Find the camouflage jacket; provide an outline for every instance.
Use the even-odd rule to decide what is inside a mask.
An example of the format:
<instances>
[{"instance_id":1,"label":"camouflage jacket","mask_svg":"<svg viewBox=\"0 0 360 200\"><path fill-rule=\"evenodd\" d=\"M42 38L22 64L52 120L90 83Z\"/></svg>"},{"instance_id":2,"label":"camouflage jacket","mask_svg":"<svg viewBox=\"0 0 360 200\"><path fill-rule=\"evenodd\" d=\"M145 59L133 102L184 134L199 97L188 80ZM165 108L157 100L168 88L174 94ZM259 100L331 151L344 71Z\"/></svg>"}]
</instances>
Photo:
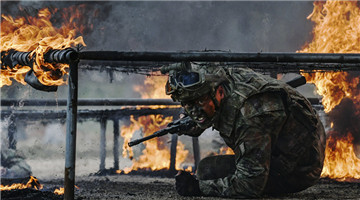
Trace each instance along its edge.
<instances>
[{"instance_id":1,"label":"camouflage jacket","mask_svg":"<svg viewBox=\"0 0 360 200\"><path fill-rule=\"evenodd\" d=\"M276 192L276 180L287 180L286 184L295 186L290 188L288 192L293 192L307 188L319 178L323 164L325 143L325 135L323 127L315 112L308 101L294 89L282 82L254 72L249 69L239 69L235 71L228 71L231 83L224 85L227 94L220 107L219 119L212 125L220 134L228 146L234 150L236 168L235 173L229 176L213 180L199 180L201 192L205 195L243 198L252 197L259 197L265 192Z\"/></svg>"}]
</instances>

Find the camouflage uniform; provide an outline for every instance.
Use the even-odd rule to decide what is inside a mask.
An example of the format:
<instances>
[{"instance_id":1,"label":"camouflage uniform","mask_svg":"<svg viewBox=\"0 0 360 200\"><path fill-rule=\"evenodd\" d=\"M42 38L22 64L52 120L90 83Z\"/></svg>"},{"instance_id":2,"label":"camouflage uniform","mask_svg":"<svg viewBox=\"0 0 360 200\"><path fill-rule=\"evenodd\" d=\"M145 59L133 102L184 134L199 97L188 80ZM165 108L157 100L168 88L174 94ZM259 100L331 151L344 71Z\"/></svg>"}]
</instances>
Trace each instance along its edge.
<instances>
[{"instance_id":1,"label":"camouflage uniform","mask_svg":"<svg viewBox=\"0 0 360 200\"><path fill-rule=\"evenodd\" d=\"M213 128L219 131L225 142L235 152L235 156L219 156L211 158L206 158L200 162L197 174L199 179L200 190L204 195L245 198L250 197L258 197L264 194L275 194L295 192L300 191L314 185L320 176L323 164L325 144L325 134L323 126L307 99L285 83L254 72L249 69L226 69L227 74L230 81L223 85L226 95L221 104L218 117L213 124Z\"/></svg>"},{"instance_id":2,"label":"camouflage uniform","mask_svg":"<svg viewBox=\"0 0 360 200\"><path fill-rule=\"evenodd\" d=\"M26 163L24 157L17 152L16 150L10 149L1 149L1 169L2 167L1 173L1 177L10 179L15 178L20 178L29 177L31 174L31 170L30 166Z\"/></svg>"}]
</instances>

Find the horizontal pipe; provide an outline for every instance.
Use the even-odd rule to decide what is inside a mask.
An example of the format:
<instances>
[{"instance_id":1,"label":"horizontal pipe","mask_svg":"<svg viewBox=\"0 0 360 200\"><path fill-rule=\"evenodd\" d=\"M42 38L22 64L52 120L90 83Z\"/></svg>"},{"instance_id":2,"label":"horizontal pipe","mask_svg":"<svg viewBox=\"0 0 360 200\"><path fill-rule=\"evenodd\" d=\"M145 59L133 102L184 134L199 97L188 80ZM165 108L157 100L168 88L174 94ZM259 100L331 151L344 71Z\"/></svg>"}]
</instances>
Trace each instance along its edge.
<instances>
[{"instance_id":1,"label":"horizontal pipe","mask_svg":"<svg viewBox=\"0 0 360 200\"><path fill-rule=\"evenodd\" d=\"M360 63L360 54L346 54L324 53L241 53L219 52L128 52L106 51L86 51L84 52L79 52L79 58L82 60L114 60L123 61L169 61L173 62L190 61L206 61L213 62L217 61L222 62L258 62L285 63L289 62L296 63L351 63L355 64Z\"/></svg>"},{"instance_id":2,"label":"horizontal pipe","mask_svg":"<svg viewBox=\"0 0 360 200\"><path fill-rule=\"evenodd\" d=\"M93 120L99 120L102 118L106 118L110 120L120 119L124 117L128 117L131 115L137 117L145 115L160 114L166 116L175 116L179 115L181 108L169 108L155 109L145 108L141 109L133 108L123 108L125 109L101 110L79 110L77 115L78 121ZM66 120L66 110L58 110L60 111L52 110L4 110L2 108L0 112L2 120L6 119L13 115L15 119L20 120L35 121L39 120L46 121L53 121L57 119L62 120Z\"/></svg>"},{"instance_id":3,"label":"horizontal pipe","mask_svg":"<svg viewBox=\"0 0 360 200\"><path fill-rule=\"evenodd\" d=\"M50 62L65 63L69 63L78 59L85 60L132 61L154 61L163 62L161 61L170 62L192 61L227 62L258 62L281 63L337 63L342 64L347 63L352 64L356 64L360 63L360 54L319 53L241 53L219 52L128 52L106 51L93 51L77 52L70 48L62 50L50 50L44 55L45 61ZM28 52L24 52L14 51L11 57L13 59L28 62L25 58L29 59Z\"/></svg>"},{"instance_id":4,"label":"horizontal pipe","mask_svg":"<svg viewBox=\"0 0 360 200\"><path fill-rule=\"evenodd\" d=\"M174 102L170 99L146 99L128 98L125 98L121 99L79 99L78 102L78 106L124 106L145 105L181 105L177 102ZM57 106L66 106L68 100L64 99L56 99L58 100L51 99L47 100L43 99L30 99L26 100L10 99L1 99L1 106Z\"/></svg>"},{"instance_id":5,"label":"horizontal pipe","mask_svg":"<svg viewBox=\"0 0 360 200\"><path fill-rule=\"evenodd\" d=\"M180 105L180 102L174 102L170 99L78 99L78 106L127 106L148 105ZM13 106L17 107L36 106L66 106L66 99L51 100L39 99L18 100L16 99L1 99L1 106ZM320 104L322 99L314 98L308 98L311 104Z\"/></svg>"},{"instance_id":6,"label":"horizontal pipe","mask_svg":"<svg viewBox=\"0 0 360 200\"><path fill-rule=\"evenodd\" d=\"M129 62L119 66L114 65L113 68L128 68L122 71L138 71L130 67L132 64L137 65L142 63L130 63L133 62L160 62L164 63L173 62L191 61L214 62L228 62L234 64L238 64L238 66L228 65L230 67L249 67L253 69L266 70L276 70L284 72L297 72L301 70L310 71L314 70L335 71L359 70L360 66L360 54L346 54L324 53L241 53L219 52L128 52L106 51L90 51L78 52L73 49L65 49L63 50L49 50L44 56L46 62L54 63L58 62L63 63L70 63L79 60L90 60L94 61L98 60L107 61L125 61ZM10 56L14 63L26 63L30 62L28 55L29 52L23 52L11 51ZM9 62L5 62L8 58L2 56L2 65L7 65ZM149 70L159 70L159 67L151 65ZM152 63L144 63L147 65ZM3 51L1 53L5 55Z\"/></svg>"},{"instance_id":7,"label":"horizontal pipe","mask_svg":"<svg viewBox=\"0 0 360 200\"><path fill-rule=\"evenodd\" d=\"M78 59L79 57L78 52L71 48L67 48L67 49L60 50L54 49L49 50L48 52L44 54L44 60L49 63L64 63L69 64L79 60ZM5 53L6 52L1 52L2 55L7 55L1 57L2 65L6 65L11 67L12 68L16 66L17 64L25 66L29 66L32 67L32 58L28 55L30 55L30 52L24 52L12 50L10 50Z\"/></svg>"},{"instance_id":8,"label":"horizontal pipe","mask_svg":"<svg viewBox=\"0 0 360 200\"><path fill-rule=\"evenodd\" d=\"M170 99L78 99L78 106L126 106L147 105L181 105L177 102L174 102ZM28 100L6 99L1 99L1 106L13 106L17 107L36 106L66 106L66 99L51 100L37 99L39 100L34 99ZM321 99L315 98L307 98L313 105L321 104Z\"/></svg>"},{"instance_id":9,"label":"horizontal pipe","mask_svg":"<svg viewBox=\"0 0 360 200\"><path fill-rule=\"evenodd\" d=\"M256 62L279 63L321 63L356 64L360 63L360 54L350 53L346 54L342 53L242 53L220 52L129 52L107 51L90 51L78 52L73 49L70 48L62 50L58 50L54 49L50 50L44 55L45 61L50 62L65 63L69 63L78 59L85 60L131 61L144 61L171 62L192 61L225 62ZM16 60L29 61L23 58L29 59L28 54L30 52L25 52L13 51L11 58Z\"/></svg>"}]
</instances>

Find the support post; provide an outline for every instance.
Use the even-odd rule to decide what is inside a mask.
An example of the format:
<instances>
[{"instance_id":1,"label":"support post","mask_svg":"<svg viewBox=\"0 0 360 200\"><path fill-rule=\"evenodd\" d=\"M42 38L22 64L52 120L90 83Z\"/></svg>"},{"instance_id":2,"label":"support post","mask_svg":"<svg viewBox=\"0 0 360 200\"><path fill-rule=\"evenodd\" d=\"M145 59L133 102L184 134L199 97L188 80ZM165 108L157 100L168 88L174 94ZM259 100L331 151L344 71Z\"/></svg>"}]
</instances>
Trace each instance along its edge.
<instances>
[{"instance_id":1,"label":"support post","mask_svg":"<svg viewBox=\"0 0 360 200\"><path fill-rule=\"evenodd\" d=\"M272 71L270 73L270 77L276 79L277 79L277 76L278 72Z\"/></svg>"},{"instance_id":2,"label":"support post","mask_svg":"<svg viewBox=\"0 0 360 200\"><path fill-rule=\"evenodd\" d=\"M16 126L16 123L14 115L11 115L9 119L8 130L8 142L9 140L8 147L10 149L14 149L15 151L17 142L16 135L17 130Z\"/></svg>"},{"instance_id":3,"label":"support post","mask_svg":"<svg viewBox=\"0 0 360 200\"><path fill-rule=\"evenodd\" d=\"M77 111L78 89L78 62L71 62L70 65L70 69L68 83L68 89L67 112L67 117L66 122L67 126L66 137L65 165L64 191L64 200L74 200L75 171L76 146L77 119Z\"/></svg>"},{"instance_id":4,"label":"support post","mask_svg":"<svg viewBox=\"0 0 360 200\"><path fill-rule=\"evenodd\" d=\"M173 134L171 135L171 139L170 156L170 165L169 170L170 172L174 172L175 173L176 171L176 167L175 169L176 163L176 158L177 148L176 150L178 140L178 136L177 134Z\"/></svg>"},{"instance_id":5,"label":"support post","mask_svg":"<svg viewBox=\"0 0 360 200\"><path fill-rule=\"evenodd\" d=\"M119 124L119 118L118 120L117 118L113 120L114 137L113 142L113 148L114 164L114 170L119 170L119 137L120 133Z\"/></svg>"},{"instance_id":6,"label":"support post","mask_svg":"<svg viewBox=\"0 0 360 200\"><path fill-rule=\"evenodd\" d=\"M200 151L198 137L192 137L193 146L194 162L194 169L195 167L194 171L196 170L200 161Z\"/></svg>"},{"instance_id":7,"label":"support post","mask_svg":"<svg viewBox=\"0 0 360 200\"><path fill-rule=\"evenodd\" d=\"M106 152L106 129L107 119L105 118L101 118L100 123L100 171L105 170L105 166Z\"/></svg>"}]
</instances>

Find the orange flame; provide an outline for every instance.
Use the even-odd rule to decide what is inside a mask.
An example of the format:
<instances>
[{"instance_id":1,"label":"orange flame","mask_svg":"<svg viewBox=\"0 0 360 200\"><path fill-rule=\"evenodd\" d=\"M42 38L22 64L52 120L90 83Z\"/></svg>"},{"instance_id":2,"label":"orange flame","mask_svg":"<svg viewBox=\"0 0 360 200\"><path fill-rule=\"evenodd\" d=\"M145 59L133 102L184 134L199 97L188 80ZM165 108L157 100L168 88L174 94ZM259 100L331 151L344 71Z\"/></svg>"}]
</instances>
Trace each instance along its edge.
<instances>
[{"instance_id":1,"label":"orange flame","mask_svg":"<svg viewBox=\"0 0 360 200\"><path fill-rule=\"evenodd\" d=\"M58 188L60 189L55 189L53 193L57 195L63 195L65 191L63 187ZM73 186L77 189L79 189L79 187L75 185Z\"/></svg>"},{"instance_id":2,"label":"orange flame","mask_svg":"<svg viewBox=\"0 0 360 200\"><path fill-rule=\"evenodd\" d=\"M44 85L60 85L65 83L63 76L67 74L68 64L52 64L44 62L44 54L51 49L63 49L80 45L86 46L81 36L75 38L78 31L84 28L78 27L74 21L75 15L71 16L67 16L66 12L71 12L76 14L73 9L63 10L66 22L59 28L53 26L50 20L52 16L49 9L46 8L39 11L37 17L30 16L26 18L22 17L23 18L14 19L14 17L2 15L1 27L0 50L1 52L5 52L11 49L18 51L28 52L31 51L30 58L35 58L35 61L32 67L37 78ZM30 66L20 66L18 65L11 69L9 66L2 66L0 77L0 87L7 85L11 85L13 79L25 85L26 84L24 80L25 74L31 69ZM53 13L57 12L57 9L53 9Z\"/></svg>"},{"instance_id":3,"label":"orange flame","mask_svg":"<svg viewBox=\"0 0 360 200\"><path fill-rule=\"evenodd\" d=\"M315 23L313 31L314 38L312 42L306 45L304 49L298 52L311 53L360 53L360 29L359 25L360 17L360 9L355 1L316 1L314 4L314 11L307 17ZM325 112L329 112L338 105L339 105L343 98L348 98L352 100L355 105L359 104L359 100L357 88L359 84L359 77L352 77L346 72L332 72L322 73L318 72L310 74L303 73L309 83L315 83L318 93L323 96L322 104L323 103ZM329 136L327 143L324 166L322 176L343 180L346 178L360 178L360 160L355 155L353 149L352 141L349 137L336 140ZM331 127L334 125L332 122Z\"/></svg>"},{"instance_id":4,"label":"orange flame","mask_svg":"<svg viewBox=\"0 0 360 200\"><path fill-rule=\"evenodd\" d=\"M144 142L145 148L142 152L143 153L137 160L133 159L133 165L122 170L118 170L117 173L121 173L122 171L126 174L133 170L144 169L158 170L163 169L169 169L170 165L170 151L164 140L166 136L159 138L155 138ZM161 129L166 127L166 125L172 121L172 117L164 117L161 115L151 115L147 116L141 116L136 120L132 115L130 119L132 123L128 126L121 127L121 135L124 139L123 152L123 157L133 158L133 153L132 148L127 146L135 131L141 130L144 134L144 136L148 136ZM166 77L156 76L147 77L143 86L135 86L134 90L139 92L142 96L142 98L170 98L165 95L164 88ZM188 150L184 150L184 145L178 140L176 159L176 169L180 169L180 165L186 158L188 154ZM154 109L166 107L167 106L152 106Z\"/></svg>"},{"instance_id":5,"label":"orange flame","mask_svg":"<svg viewBox=\"0 0 360 200\"><path fill-rule=\"evenodd\" d=\"M31 176L30 177L29 181L25 184L19 183L15 183L11 185L0 185L0 191L10 190L17 189L21 189L32 188L38 190L43 188L43 187L35 177Z\"/></svg>"},{"instance_id":6,"label":"orange flame","mask_svg":"<svg viewBox=\"0 0 360 200\"><path fill-rule=\"evenodd\" d=\"M346 138L342 138L337 140L331 136L327 141L327 146L325 154L327 155L324 162L324 167L321 176L339 180L344 181L348 179L360 179L360 159L357 158L352 144L353 137L349 134Z\"/></svg>"},{"instance_id":7,"label":"orange flame","mask_svg":"<svg viewBox=\"0 0 360 200\"><path fill-rule=\"evenodd\" d=\"M313 32L314 37L312 42L299 52L308 53L360 53L360 29L359 25L360 15L360 11L356 1L325 1L327 2L317 1L314 4L314 11L307 17L315 23L315 26ZM359 78L350 78L348 73L344 72L336 72L332 73L323 73L303 74L309 83L314 83L317 87L317 93L323 96L322 101L326 112L331 111L334 107L340 103L342 99L346 97L356 99L357 86L359 83Z\"/></svg>"},{"instance_id":8,"label":"orange flame","mask_svg":"<svg viewBox=\"0 0 360 200\"><path fill-rule=\"evenodd\" d=\"M58 188L60 189L56 189L55 188L54 193L58 195L63 195L64 193L64 188L62 187Z\"/></svg>"},{"instance_id":9,"label":"orange flame","mask_svg":"<svg viewBox=\"0 0 360 200\"><path fill-rule=\"evenodd\" d=\"M219 151L219 154L222 155L234 155L235 153L234 152L231 148L227 147L221 147Z\"/></svg>"}]
</instances>

